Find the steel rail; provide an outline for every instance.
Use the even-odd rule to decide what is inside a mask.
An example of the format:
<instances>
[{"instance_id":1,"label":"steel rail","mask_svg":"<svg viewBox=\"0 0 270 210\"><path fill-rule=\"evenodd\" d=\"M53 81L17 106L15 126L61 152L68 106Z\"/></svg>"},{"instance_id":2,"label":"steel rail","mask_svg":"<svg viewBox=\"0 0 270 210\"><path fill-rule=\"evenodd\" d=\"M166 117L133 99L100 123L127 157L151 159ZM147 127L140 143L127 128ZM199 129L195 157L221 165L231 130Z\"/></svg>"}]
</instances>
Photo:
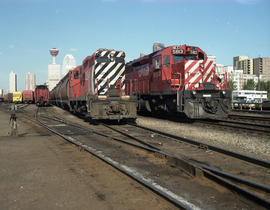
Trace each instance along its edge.
<instances>
[{"instance_id":1,"label":"steel rail","mask_svg":"<svg viewBox=\"0 0 270 210\"><path fill-rule=\"evenodd\" d=\"M190 164L191 167L197 167L195 168L202 170L205 175L205 177L209 178L214 181L221 184L227 188L245 196L251 199L255 202L265 207L270 207L270 201L259 196L232 183L227 180L223 179L224 174L226 174L232 179L239 182L240 179L242 184L243 183L249 186L252 182L254 186L258 186L266 192L268 191L269 187L264 185L258 184L242 178L237 176L232 175L218 170L215 168L207 166L202 164L196 163L196 161L192 161L178 158L164 152L153 149L139 145L135 144L113 137L113 138L108 135L86 128L82 126L59 119L55 119L51 118L54 120L71 125L75 125L75 126L85 130L91 130L93 133L113 139L127 144L133 146L146 150L149 152L157 153L166 157L167 158L172 159L178 161L182 163ZM213 173L214 172L220 172L218 175Z\"/></svg>"},{"instance_id":2,"label":"steel rail","mask_svg":"<svg viewBox=\"0 0 270 210\"><path fill-rule=\"evenodd\" d=\"M135 124L129 124L139 128L147 130L152 132L157 133L166 137L168 137L175 140L180 141L194 145L200 147L206 148L210 150L224 154L230 156L258 165L262 166L266 168L270 169L270 162L253 157L242 154L227 150L217 147L207 144L203 143L190 139L183 137L182 137L167 133L157 130L145 127Z\"/></svg>"},{"instance_id":3,"label":"steel rail","mask_svg":"<svg viewBox=\"0 0 270 210\"><path fill-rule=\"evenodd\" d=\"M232 180L239 182L237 183L242 183L254 188L261 190L267 193L270 193L270 186L269 186L262 184L257 183L246 179L241 178L241 177L230 174L222 171L215 168L210 167L206 165L193 160L195 164L196 163L201 167L211 172L220 176L225 177Z\"/></svg>"},{"instance_id":4,"label":"steel rail","mask_svg":"<svg viewBox=\"0 0 270 210\"><path fill-rule=\"evenodd\" d=\"M266 124L261 124L251 123L245 122L235 121L223 120L217 119L217 120L215 119L214 121L229 123L240 125L256 126L259 127L266 128L270 128L270 125ZM262 130L257 130L260 131Z\"/></svg>"},{"instance_id":5,"label":"steel rail","mask_svg":"<svg viewBox=\"0 0 270 210\"><path fill-rule=\"evenodd\" d=\"M228 118L229 117L230 118L234 118L247 119L251 120L266 121L270 121L270 116L266 117L262 116L257 116L245 115L229 114Z\"/></svg>"},{"instance_id":6,"label":"steel rail","mask_svg":"<svg viewBox=\"0 0 270 210\"><path fill-rule=\"evenodd\" d=\"M104 124L101 125L106 126L104 127L108 128L116 132L120 133L120 134L136 141L140 143L156 150L160 150L160 149L144 141L143 141L136 137L130 135L114 128L108 125Z\"/></svg>"},{"instance_id":7,"label":"steel rail","mask_svg":"<svg viewBox=\"0 0 270 210\"><path fill-rule=\"evenodd\" d=\"M152 184L148 182L147 183L147 179L137 176L129 170L125 169L128 168L107 157L103 155L98 151L84 144L77 140L72 137L62 134L43 123L39 120L36 120L40 123L39 124L61 137L79 147L82 148L91 154L112 166L135 180L153 191L159 195L163 197L175 205L183 209L195 209L192 203L191 206L190 206L183 202L176 199L176 196L172 195L174 193L170 192L167 192L159 188L161 187ZM151 149L138 145L128 142L128 144L135 146L135 145L140 148L143 148L149 151L151 150ZM108 136L98 132L97 135ZM74 123L68 123L67 124L71 125ZM78 127L82 127L80 126L75 126ZM57 119L52 119L55 120Z\"/></svg>"}]
</instances>

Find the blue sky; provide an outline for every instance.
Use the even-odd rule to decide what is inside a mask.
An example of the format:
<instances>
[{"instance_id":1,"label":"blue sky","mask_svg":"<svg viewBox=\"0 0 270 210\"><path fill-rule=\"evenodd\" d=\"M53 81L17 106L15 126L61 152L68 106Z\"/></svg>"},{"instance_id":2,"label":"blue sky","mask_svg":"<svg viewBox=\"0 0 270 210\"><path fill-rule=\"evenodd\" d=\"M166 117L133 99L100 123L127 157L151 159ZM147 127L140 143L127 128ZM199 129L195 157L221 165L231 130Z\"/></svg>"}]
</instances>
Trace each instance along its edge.
<instances>
[{"instance_id":1,"label":"blue sky","mask_svg":"<svg viewBox=\"0 0 270 210\"><path fill-rule=\"evenodd\" d=\"M0 88L8 90L8 76L11 71L17 73L19 90L24 90L25 74L31 72L36 74L38 84L44 83L47 79L47 69L51 59L49 49L56 46L60 51L56 61L61 65L65 54L72 54L79 65L86 56L93 53L96 49L103 48L122 50L126 51L126 61L137 58L140 53L151 53L153 42L160 42L166 45L185 44L198 46L208 54L216 55L218 64L231 65L233 56L242 55L247 55L252 58L260 56L270 57L270 0L90 0L0 0Z\"/></svg>"}]
</instances>

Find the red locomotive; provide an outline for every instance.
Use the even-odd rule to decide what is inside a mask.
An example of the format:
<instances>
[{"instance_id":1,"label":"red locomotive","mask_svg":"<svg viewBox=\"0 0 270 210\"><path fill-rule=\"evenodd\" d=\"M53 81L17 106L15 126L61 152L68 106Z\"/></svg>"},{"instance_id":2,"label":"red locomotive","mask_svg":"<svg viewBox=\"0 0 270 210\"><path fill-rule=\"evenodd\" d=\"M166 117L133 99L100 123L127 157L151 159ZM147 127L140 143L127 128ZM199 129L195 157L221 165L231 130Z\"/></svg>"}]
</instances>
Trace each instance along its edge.
<instances>
[{"instance_id":1,"label":"red locomotive","mask_svg":"<svg viewBox=\"0 0 270 210\"><path fill-rule=\"evenodd\" d=\"M198 47L182 45L180 46L172 46L164 48L145 56L130 62L126 64L126 86L125 90L128 95L137 94L139 101L139 108L143 107L152 112L161 110L171 113L183 113L189 118L194 119L214 117L222 117L227 115L230 109L231 93L226 87L226 80L223 84L215 73L215 66L212 60L208 59L207 54Z\"/></svg>"},{"instance_id":2,"label":"red locomotive","mask_svg":"<svg viewBox=\"0 0 270 210\"><path fill-rule=\"evenodd\" d=\"M81 113L86 113L92 119L115 119L119 120L124 119L132 119L136 118L136 107L137 105L136 98L125 95L123 90L125 83L121 81L124 80L125 62L125 53L122 51L109 50L105 49L101 49L94 52L92 55L85 58L81 66L79 66L70 71L56 86L50 93L51 97L50 99L53 104L60 106L74 112Z\"/></svg>"},{"instance_id":3,"label":"red locomotive","mask_svg":"<svg viewBox=\"0 0 270 210\"><path fill-rule=\"evenodd\" d=\"M22 98L23 102L24 103L34 103L34 92L31 90L24 90L22 93L23 100Z\"/></svg>"},{"instance_id":4,"label":"red locomotive","mask_svg":"<svg viewBox=\"0 0 270 210\"><path fill-rule=\"evenodd\" d=\"M45 85L39 85L37 86L36 87L34 93L34 99L37 106L48 106L49 104L49 99L50 93L48 87Z\"/></svg>"}]
</instances>

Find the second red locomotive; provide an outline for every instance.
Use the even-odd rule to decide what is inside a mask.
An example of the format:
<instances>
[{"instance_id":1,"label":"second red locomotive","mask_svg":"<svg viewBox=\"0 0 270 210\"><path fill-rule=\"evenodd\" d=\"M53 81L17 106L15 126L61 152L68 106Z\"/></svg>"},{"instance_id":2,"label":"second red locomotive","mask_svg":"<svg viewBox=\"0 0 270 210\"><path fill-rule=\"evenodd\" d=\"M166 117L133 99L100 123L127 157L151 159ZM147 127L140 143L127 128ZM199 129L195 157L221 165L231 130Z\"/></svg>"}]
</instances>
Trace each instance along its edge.
<instances>
[{"instance_id":1,"label":"second red locomotive","mask_svg":"<svg viewBox=\"0 0 270 210\"><path fill-rule=\"evenodd\" d=\"M92 119L114 119L118 120L125 119L136 119L136 109L137 103L136 98L133 98L125 94L122 90L124 87L125 57L125 53L121 51L101 49L94 52L92 55L85 58L81 66L75 68L67 74L64 77L51 92L51 97L50 99L53 104L60 106L74 112L83 113L87 114Z\"/></svg>"},{"instance_id":2,"label":"second red locomotive","mask_svg":"<svg viewBox=\"0 0 270 210\"><path fill-rule=\"evenodd\" d=\"M230 110L231 98L231 93L226 87L226 80L223 84L215 73L215 65L199 47L183 45L179 46L172 46L164 48L145 56L130 62L126 66L126 94L130 95L134 94L138 96L140 107L144 107L149 111L154 112L160 110L172 113L183 113L189 118L194 119L214 117L225 117Z\"/></svg>"}]
</instances>

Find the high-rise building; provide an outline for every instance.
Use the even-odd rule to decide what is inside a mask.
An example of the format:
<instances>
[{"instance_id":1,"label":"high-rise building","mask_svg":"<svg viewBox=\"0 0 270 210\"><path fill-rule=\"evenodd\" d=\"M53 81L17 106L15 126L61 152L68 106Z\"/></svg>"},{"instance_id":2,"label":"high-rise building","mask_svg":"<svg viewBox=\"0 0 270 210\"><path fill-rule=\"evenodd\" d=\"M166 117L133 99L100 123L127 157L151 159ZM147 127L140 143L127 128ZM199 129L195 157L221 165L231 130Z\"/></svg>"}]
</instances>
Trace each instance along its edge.
<instances>
[{"instance_id":1,"label":"high-rise building","mask_svg":"<svg viewBox=\"0 0 270 210\"><path fill-rule=\"evenodd\" d=\"M74 57L70 54L69 54L65 56L63 60L62 69L62 77L63 77L71 70L75 67L76 67L76 61Z\"/></svg>"},{"instance_id":2,"label":"high-rise building","mask_svg":"<svg viewBox=\"0 0 270 210\"><path fill-rule=\"evenodd\" d=\"M236 56L238 57L234 57L233 60L234 69L237 70L243 70L243 73L246 74L253 74L253 60L248 57L249 56Z\"/></svg>"},{"instance_id":3,"label":"high-rise building","mask_svg":"<svg viewBox=\"0 0 270 210\"><path fill-rule=\"evenodd\" d=\"M52 48L50 51L51 56L52 54L52 64L49 64L48 67L48 86L49 90L52 90L60 80L61 78L60 65L58 64L56 64L56 57L58 54L59 50L55 48Z\"/></svg>"},{"instance_id":4,"label":"high-rise building","mask_svg":"<svg viewBox=\"0 0 270 210\"><path fill-rule=\"evenodd\" d=\"M260 58L254 58L253 61L254 74L260 78L262 80L266 81L270 81L270 58L262 57L258 57Z\"/></svg>"},{"instance_id":5,"label":"high-rise building","mask_svg":"<svg viewBox=\"0 0 270 210\"><path fill-rule=\"evenodd\" d=\"M165 47L163 43L159 43L155 42L153 45L153 52L155 52L159 50L166 48Z\"/></svg>"},{"instance_id":6,"label":"high-rise building","mask_svg":"<svg viewBox=\"0 0 270 210\"><path fill-rule=\"evenodd\" d=\"M17 75L12 71L9 75L9 93L13 93L13 92L17 91Z\"/></svg>"},{"instance_id":7,"label":"high-rise building","mask_svg":"<svg viewBox=\"0 0 270 210\"><path fill-rule=\"evenodd\" d=\"M30 90L34 91L36 86L36 79L35 74L28 72L25 76L25 88L26 90Z\"/></svg>"},{"instance_id":8,"label":"high-rise building","mask_svg":"<svg viewBox=\"0 0 270 210\"><path fill-rule=\"evenodd\" d=\"M3 97L4 93L4 90L2 89L0 89L0 97Z\"/></svg>"},{"instance_id":9,"label":"high-rise building","mask_svg":"<svg viewBox=\"0 0 270 210\"><path fill-rule=\"evenodd\" d=\"M235 70L231 73L233 74L230 74L229 79L231 79L232 80L234 85L236 89L237 90L241 90L243 87L243 70Z\"/></svg>"}]
</instances>

